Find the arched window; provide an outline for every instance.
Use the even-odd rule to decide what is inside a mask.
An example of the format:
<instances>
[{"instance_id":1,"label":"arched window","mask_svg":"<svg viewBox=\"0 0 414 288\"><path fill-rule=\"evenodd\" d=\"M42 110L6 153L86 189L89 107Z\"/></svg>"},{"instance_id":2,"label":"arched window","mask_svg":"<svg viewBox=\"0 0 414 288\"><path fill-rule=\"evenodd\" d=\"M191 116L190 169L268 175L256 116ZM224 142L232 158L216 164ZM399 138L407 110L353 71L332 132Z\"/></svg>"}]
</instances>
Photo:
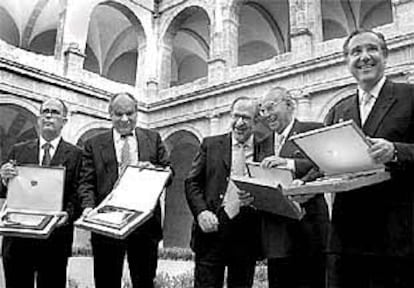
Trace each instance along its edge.
<instances>
[{"instance_id":1,"label":"arched window","mask_svg":"<svg viewBox=\"0 0 414 288\"><path fill-rule=\"evenodd\" d=\"M107 2L96 6L92 13L88 31L86 50L85 49L86 58L84 62L84 69L98 74L109 79L119 82L135 86L136 81L138 58L140 57L138 47L146 41L142 25L133 12L124 6L114 2Z\"/></svg>"}]
</instances>

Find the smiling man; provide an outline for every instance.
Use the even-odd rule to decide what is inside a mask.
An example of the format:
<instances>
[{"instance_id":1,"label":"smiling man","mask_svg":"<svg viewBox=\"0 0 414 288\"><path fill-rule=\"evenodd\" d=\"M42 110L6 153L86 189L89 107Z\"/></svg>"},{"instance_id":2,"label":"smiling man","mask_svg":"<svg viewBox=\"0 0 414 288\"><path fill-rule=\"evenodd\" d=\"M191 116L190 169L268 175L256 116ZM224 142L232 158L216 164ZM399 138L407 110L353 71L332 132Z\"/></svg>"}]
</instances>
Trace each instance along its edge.
<instances>
[{"instance_id":1,"label":"smiling man","mask_svg":"<svg viewBox=\"0 0 414 288\"><path fill-rule=\"evenodd\" d=\"M414 196L411 179L414 174L414 87L408 84L394 83L386 79L384 72L388 54L387 45L382 34L369 30L357 30L346 39L343 48L348 68L357 82L357 93L342 100L331 109L326 118L327 125L351 119L361 126L371 143L369 154L375 162L385 164L393 177L386 182L361 188L355 191L336 194L332 216L332 234L330 238L330 252L337 259L330 287L414 287L414 283L411 270L414 265Z\"/></svg>"},{"instance_id":2,"label":"smiling man","mask_svg":"<svg viewBox=\"0 0 414 288\"><path fill-rule=\"evenodd\" d=\"M121 92L113 95L109 103L109 113L113 128L93 137L85 142L85 149L83 156L79 192L84 210L83 215L87 214L105 198L112 190L122 170L128 165L146 164L144 165L166 167L170 164L167 152L158 132L148 129L136 127L138 110L138 102L132 94ZM91 240L94 259L94 275L96 288L110 287L115 288L120 288L122 284L122 274L125 255L127 256L132 284L133 288L153 288L158 258L158 244L162 237L161 212L160 204L158 203L152 216L141 226L132 232L126 239L120 240L104 236L96 233L92 233ZM145 189L137 183L136 193L146 193Z\"/></svg>"},{"instance_id":3,"label":"smiling man","mask_svg":"<svg viewBox=\"0 0 414 288\"><path fill-rule=\"evenodd\" d=\"M306 212L302 220L295 220L265 212L260 212L261 228L261 249L265 258L267 258L269 288L320 288L325 287L325 252L329 222L327 206L322 193L312 197L302 197L300 207ZM261 106L260 113L273 133L272 133L258 145L258 158L263 168L282 167L291 170L295 179L308 180L314 180L312 175L316 175L312 162L288 138L293 135L322 127L323 123L311 122L302 122L295 118L296 102L287 89L280 87L273 87L260 101Z\"/></svg>"},{"instance_id":4,"label":"smiling man","mask_svg":"<svg viewBox=\"0 0 414 288\"><path fill-rule=\"evenodd\" d=\"M227 209L233 201L229 200L232 187L229 178L233 175L245 175L245 160L256 160L257 153L256 149L257 145L253 132L253 127L258 115L258 107L253 99L246 97L240 97L235 100L231 106L230 119L231 133L207 137L203 140L199 150L195 157L190 171L185 183L185 190L188 204L194 217L192 232L191 247L195 253L195 288L218 288L223 286L225 266L227 270L227 287L240 287L247 288L252 286L259 238L257 220L255 211L250 207L236 207L239 213L234 213ZM236 200L234 206L239 205Z\"/></svg>"}]
</instances>

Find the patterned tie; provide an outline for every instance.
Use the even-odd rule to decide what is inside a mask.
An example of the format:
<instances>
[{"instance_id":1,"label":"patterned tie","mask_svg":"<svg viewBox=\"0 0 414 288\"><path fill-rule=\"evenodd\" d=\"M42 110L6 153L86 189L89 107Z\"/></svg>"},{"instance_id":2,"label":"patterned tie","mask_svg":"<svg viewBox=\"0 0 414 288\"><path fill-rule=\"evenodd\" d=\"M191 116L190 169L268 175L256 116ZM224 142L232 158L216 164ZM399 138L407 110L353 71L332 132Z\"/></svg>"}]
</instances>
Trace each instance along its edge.
<instances>
[{"instance_id":1,"label":"patterned tie","mask_svg":"<svg viewBox=\"0 0 414 288\"><path fill-rule=\"evenodd\" d=\"M275 156L279 156L281 149L283 145L284 139L284 135L282 134L275 134L274 148Z\"/></svg>"},{"instance_id":2,"label":"patterned tie","mask_svg":"<svg viewBox=\"0 0 414 288\"><path fill-rule=\"evenodd\" d=\"M243 176L245 175L246 169L246 157L243 143L238 143L234 145L233 149L232 174L232 175Z\"/></svg>"},{"instance_id":3,"label":"patterned tie","mask_svg":"<svg viewBox=\"0 0 414 288\"><path fill-rule=\"evenodd\" d=\"M371 109L372 103L371 103L374 97L369 93L364 91L362 95L362 101L360 109L361 123L364 124L369 114Z\"/></svg>"},{"instance_id":4,"label":"patterned tie","mask_svg":"<svg viewBox=\"0 0 414 288\"><path fill-rule=\"evenodd\" d=\"M52 145L48 142L46 142L46 143L42 145L42 150L43 148L44 152L43 158L41 164L43 166L49 166L51 162L51 157L50 150L52 147Z\"/></svg>"},{"instance_id":5,"label":"patterned tie","mask_svg":"<svg viewBox=\"0 0 414 288\"><path fill-rule=\"evenodd\" d=\"M121 138L125 141L124 142L121 152L121 168L124 168L129 165L131 161L130 152L130 147L128 139L128 137L123 137Z\"/></svg>"}]
</instances>

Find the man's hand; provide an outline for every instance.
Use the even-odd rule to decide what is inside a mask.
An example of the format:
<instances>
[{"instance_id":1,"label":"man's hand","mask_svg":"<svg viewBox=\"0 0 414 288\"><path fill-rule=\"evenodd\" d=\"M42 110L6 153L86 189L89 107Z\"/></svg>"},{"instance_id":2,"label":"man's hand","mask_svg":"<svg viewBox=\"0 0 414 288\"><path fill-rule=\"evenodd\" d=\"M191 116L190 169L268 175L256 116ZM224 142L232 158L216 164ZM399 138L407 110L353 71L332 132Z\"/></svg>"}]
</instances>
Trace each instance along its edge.
<instances>
[{"instance_id":1,"label":"man's hand","mask_svg":"<svg viewBox=\"0 0 414 288\"><path fill-rule=\"evenodd\" d=\"M60 218L56 225L58 227L63 225L67 222L68 218L68 213L65 211L59 213L56 215L61 217Z\"/></svg>"},{"instance_id":2,"label":"man's hand","mask_svg":"<svg viewBox=\"0 0 414 288\"><path fill-rule=\"evenodd\" d=\"M157 167L155 165L148 161L139 161L137 165L138 167L143 168L148 168L152 169Z\"/></svg>"},{"instance_id":3,"label":"man's hand","mask_svg":"<svg viewBox=\"0 0 414 288\"><path fill-rule=\"evenodd\" d=\"M197 220L199 225L203 232L208 233L218 231L218 223L219 225L218 219L216 215L210 211L206 210L204 210L197 216Z\"/></svg>"},{"instance_id":4,"label":"man's hand","mask_svg":"<svg viewBox=\"0 0 414 288\"><path fill-rule=\"evenodd\" d=\"M293 195L289 196L289 199L297 203L302 204L306 203L308 201L314 197L315 197L316 194L303 194L301 195Z\"/></svg>"},{"instance_id":5,"label":"man's hand","mask_svg":"<svg viewBox=\"0 0 414 288\"><path fill-rule=\"evenodd\" d=\"M18 175L18 172L16 168L16 164L15 163L10 161L2 165L0 169L0 176L3 181L7 184L9 180L13 178Z\"/></svg>"},{"instance_id":6,"label":"man's hand","mask_svg":"<svg viewBox=\"0 0 414 288\"><path fill-rule=\"evenodd\" d=\"M273 155L274 156L269 156L263 159L260 165L263 168L272 168L276 167L285 166L287 165L287 159L277 156Z\"/></svg>"},{"instance_id":7,"label":"man's hand","mask_svg":"<svg viewBox=\"0 0 414 288\"><path fill-rule=\"evenodd\" d=\"M380 164L381 163L383 164L392 161L394 157L395 147L393 143L389 141L382 138L369 138L368 136L368 141L372 144L368 151L371 157L375 162L376 163Z\"/></svg>"},{"instance_id":8,"label":"man's hand","mask_svg":"<svg viewBox=\"0 0 414 288\"><path fill-rule=\"evenodd\" d=\"M238 190L237 192L240 202L240 206L250 206L254 200L254 198L250 193L243 190Z\"/></svg>"},{"instance_id":9,"label":"man's hand","mask_svg":"<svg viewBox=\"0 0 414 288\"><path fill-rule=\"evenodd\" d=\"M297 204L301 204L305 203L311 199L316 195L314 194L301 194L299 195L290 195L288 198L293 201L297 203ZM291 187L298 187L305 184L305 183L303 180L299 179L294 179L291 184Z\"/></svg>"},{"instance_id":10,"label":"man's hand","mask_svg":"<svg viewBox=\"0 0 414 288\"><path fill-rule=\"evenodd\" d=\"M82 213L82 217L87 217L89 213L94 209L90 207L88 207L84 209Z\"/></svg>"}]
</instances>

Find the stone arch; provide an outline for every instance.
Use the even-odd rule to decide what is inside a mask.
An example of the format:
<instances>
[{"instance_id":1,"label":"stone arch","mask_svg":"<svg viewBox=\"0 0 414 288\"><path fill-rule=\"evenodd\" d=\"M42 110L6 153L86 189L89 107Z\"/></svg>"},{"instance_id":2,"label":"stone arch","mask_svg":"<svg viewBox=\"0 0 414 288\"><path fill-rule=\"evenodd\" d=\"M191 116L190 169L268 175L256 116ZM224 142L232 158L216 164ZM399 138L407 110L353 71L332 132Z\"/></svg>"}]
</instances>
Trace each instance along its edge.
<instances>
[{"instance_id":1,"label":"stone arch","mask_svg":"<svg viewBox=\"0 0 414 288\"><path fill-rule=\"evenodd\" d=\"M28 50L45 55L49 56L54 55L55 50L56 36L57 32L56 28L51 30L45 31L35 36L32 40L28 45Z\"/></svg>"},{"instance_id":2,"label":"stone arch","mask_svg":"<svg viewBox=\"0 0 414 288\"><path fill-rule=\"evenodd\" d=\"M355 87L353 86L348 86L337 91L331 96L327 102L323 105L318 114L317 121L324 122L325 119L328 113L337 103L343 99L352 95L355 93Z\"/></svg>"},{"instance_id":3,"label":"stone arch","mask_svg":"<svg viewBox=\"0 0 414 288\"><path fill-rule=\"evenodd\" d=\"M33 114L36 115L38 114L42 100L35 101L15 95L9 94L0 94L1 95L0 100L0 104L13 104L17 106L19 106L27 110Z\"/></svg>"},{"instance_id":4,"label":"stone arch","mask_svg":"<svg viewBox=\"0 0 414 288\"><path fill-rule=\"evenodd\" d=\"M168 33L171 32L170 29L179 15L185 10L192 7L196 7L202 9L207 15L211 25L213 19L214 19L213 15L214 13L213 8L210 2L205 0L195 0L193 1L189 1L179 6L174 10L164 19L163 20L160 26L160 41L164 42L167 38L165 37L168 37Z\"/></svg>"},{"instance_id":5,"label":"stone arch","mask_svg":"<svg viewBox=\"0 0 414 288\"><path fill-rule=\"evenodd\" d=\"M16 143L32 139L37 137L37 119L36 115L38 110L33 104L26 100L21 101L18 97L5 95L1 95L6 97L0 100L0 163L6 159L8 152L12 146Z\"/></svg>"},{"instance_id":6,"label":"stone arch","mask_svg":"<svg viewBox=\"0 0 414 288\"><path fill-rule=\"evenodd\" d=\"M6 42L13 46L18 47L20 42L20 36L19 29L15 21L8 11L3 7L0 7L0 39L2 39Z\"/></svg>"},{"instance_id":7,"label":"stone arch","mask_svg":"<svg viewBox=\"0 0 414 288\"><path fill-rule=\"evenodd\" d=\"M253 41L245 44L239 47L238 58L238 65L240 66L252 64L256 63L263 60L269 59L275 56L275 52L274 47L265 42L261 41Z\"/></svg>"},{"instance_id":8,"label":"stone arch","mask_svg":"<svg viewBox=\"0 0 414 288\"><path fill-rule=\"evenodd\" d=\"M203 136L199 129L193 126L188 124L183 124L185 125L181 125L178 127L176 126L174 130L168 130L164 132L161 132L161 138L165 141L178 131L185 131L192 134L193 135L198 139L198 143L199 141L200 143L203 138ZM170 146L169 148L167 144L167 147L169 150Z\"/></svg>"},{"instance_id":9,"label":"stone arch","mask_svg":"<svg viewBox=\"0 0 414 288\"><path fill-rule=\"evenodd\" d=\"M170 153L171 164L175 174L172 183L167 189L165 201L164 236L164 247L189 247L191 226L193 217L187 205L182 203L186 203L184 188L184 181L191 167L192 161L200 143L198 137L192 133L186 130L180 130L174 132L165 139L166 144Z\"/></svg>"},{"instance_id":10,"label":"stone arch","mask_svg":"<svg viewBox=\"0 0 414 288\"><path fill-rule=\"evenodd\" d=\"M258 0L240 1L241 0L230 3L229 10L237 13L238 25L237 32L238 54L243 54L248 46L255 47L249 52L256 55L250 58L256 61L245 61L242 55L238 56L238 66L243 65L256 63L286 52L290 50L290 20L289 5L288 1L277 1L273 2L269 1ZM261 58L256 48L267 51ZM264 45L259 47L256 45Z\"/></svg>"},{"instance_id":11,"label":"stone arch","mask_svg":"<svg viewBox=\"0 0 414 288\"><path fill-rule=\"evenodd\" d=\"M22 32L21 43L21 47L25 49L29 48L30 40L31 39L33 35L32 34L34 30L36 24L42 12L48 3L48 0L39 0L35 5L27 21L27 23ZM53 49L51 50L54 50L54 46Z\"/></svg>"},{"instance_id":12,"label":"stone arch","mask_svg":"<svg viewBox=\"0 0 414 288\"><path fill-rule=\"evenodd\" d=\"M99 127L97 128L93 128L89 130L82 134L78 140L77 139L76 145L80 147L83 147L85 142L86 141L94 136L95 136L109 129L103 127Z\"/></svg>"},{"instance_id":13,"label":"stone arch","mask_svg":"<svg viewBox=\"0 0 414 288\"><path fill-rule=\"evenodd\" d=\"M335 21L338 28L341 26L346 28L348 34L357 28L372 28L392 22L392 0L369 1L357 0L353 1L341 0L335 1L325 0L321 0L322 14L323 37L324 41L341 37L343 30L339 30L339 33L335 33L335 27L331 27L332 21Z\"/></svg>"},{"instance_id":14,"label":"stone arch","mask_svg":"<svg viewBox=\"0 0 414 288\"><path fill-rule=\"evenodd\" d=\"M76 143L80 143L80 141L84 141L85 140L89 137L95 135L94 132L89 132L92 131L101 131L105 129L108 129L112 127L110 122L106 122L101 120L94 120L80 127L76 130L76 134L72 137Z\"/></svg>"},{"instance_id":15,"label":"stone arch","mask_svg":"<svg viewBox=\"0 0 414 288\"><path fill-rule=\"evenodd\" d=\"M322 26L324 38L326 40L328 40L336 38L340 38L344 37L348 35L348 28L344 27L343 23L338 22L337 20L331 19L323 19L322 22Z\"/></svg>"},{"instance_id":16,"label":"stone arch","mask_svg":"<svg viewBox=\"0 0 414 288\"><path fill-rule=\"evenodd\" d=\"M198 0L181 6L174 10L162 21L160 29L160 35L158 46L160 47L159 62L160 88L166 88L178 84L183 84L176 80L182 78L187 79L187 83L196 79L195 78L181 77L178 72L185 70L180 70L180 66L183 60L194 54L201 60L203 65L201 70L196 70L200 67L189 67L198 71L192 74L199 78L207 76L207 64L211 51L210 47L212 38L211 23L213 15L211 4ZM191 17L196 18L197 21L191 21ZM202 25L197 24L202 23Z\"/></svg>"},{"instance_id":17,"label":"stone arch","mask_svg":"<svg viewBox=\"0 0 414 288\"><path fill-rule=\"evenodd\" d=\"M384 0L374 5L367 11L364 14L360 15L360 19L359 23L361 27L370 28L371 28L389 23L393 22L392 9L392 5L391 0ZM362 13L362 8L361 11Z\"/></svg>"},{"instance_id":18,"label":"stone arch","mask_svg":"<svg viewBox=\"0 0 414 288\"><path fill-rule=\"evenodd\" d=\"M145 47L146 39L146 35L143 24L134 10L126 5L113 1L101 1L96 4L91 11L86 43L86 58L84 62L84 69L95 72L99 67L99 74L107 78L111 78L109 72L112 76L116 75L113 80L135 86L138 72L138 57L142 57L139 53L139 47ZM127 57L129 61L124 61L122 65L112 65L117 61L124 59ZM117 25L111 23L110 17L105 17L113 13L113 18L117 20ZM104 29L106 33L101 33Z\"/></svg>"}]
</instances>

